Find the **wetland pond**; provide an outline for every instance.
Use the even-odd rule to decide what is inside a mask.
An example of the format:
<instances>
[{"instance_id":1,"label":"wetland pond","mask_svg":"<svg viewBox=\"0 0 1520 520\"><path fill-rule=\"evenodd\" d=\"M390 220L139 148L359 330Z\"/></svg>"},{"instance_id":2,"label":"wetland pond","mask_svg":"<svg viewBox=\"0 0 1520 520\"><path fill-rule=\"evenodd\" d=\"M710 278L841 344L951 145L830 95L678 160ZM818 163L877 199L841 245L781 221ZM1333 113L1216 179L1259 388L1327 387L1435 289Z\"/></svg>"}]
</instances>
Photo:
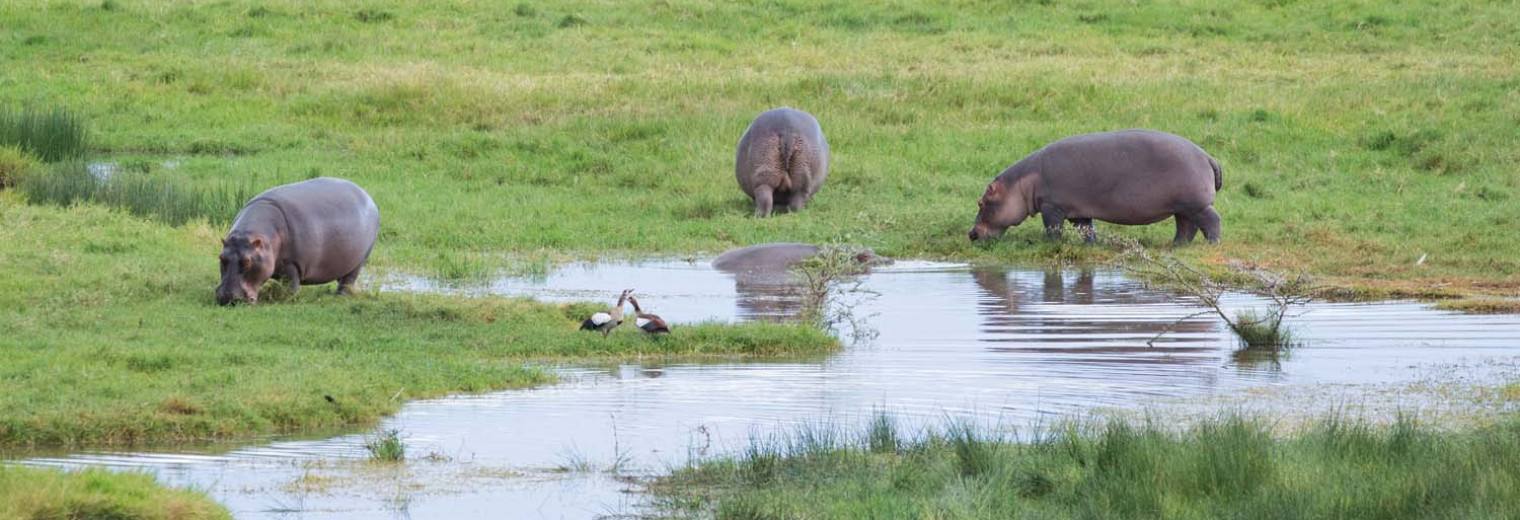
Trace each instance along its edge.
<instances>
[{"instance_id":1,"label":"wetland pond","mask_svg":"<svg viewBox=\"0 0 1520 520\"><path fill-rule=\"evenodd\" d=\"M1179 294L1152 289L1111 270L1038 271L909 261L878 269L866 277L853 312L875 339L849 344L839 354L813 359L698 363L656 362L554 367L565 375L564 382L546 387L412 402L378 428L402 431L410 459L399 465L365 463L365 431L316 440L274 439L260 445L203 452L80 452L29 458L21 464L149 470L166 483L203 489L242 518L636 518L642 504L636 477L660 474L687 461L742 450L750 438L827 422L852 433L876 411L891 413L903 426L939 426L950 420L971 420L1016 430L1107 413L1210 414L1234 409L1279 418L1339 413L1376 419L1407 412L1449 425L1516 408L1516 402L1491 397L1486 389L1520 374L1520 317L1464 315L1438 311L1418 303L1310 304L1288 319L1303 345L1277 358L1240 355L1234 338L1213 315L1187 319L1148 347L1147 339L1201 308ZM391 277L382 290L504 294L549 300L611 302L621 288L634 287L645 308L670 320L678 335L682 322L778 319L797 313L801 301L782 279L737 277L710 269L705 261L575 264L533 278L503 278L484 285L454 287L419 278ZM1230 295L1224 303L1233 310L1266 304L1251 295Z\"/></svg>"}]
</instances>

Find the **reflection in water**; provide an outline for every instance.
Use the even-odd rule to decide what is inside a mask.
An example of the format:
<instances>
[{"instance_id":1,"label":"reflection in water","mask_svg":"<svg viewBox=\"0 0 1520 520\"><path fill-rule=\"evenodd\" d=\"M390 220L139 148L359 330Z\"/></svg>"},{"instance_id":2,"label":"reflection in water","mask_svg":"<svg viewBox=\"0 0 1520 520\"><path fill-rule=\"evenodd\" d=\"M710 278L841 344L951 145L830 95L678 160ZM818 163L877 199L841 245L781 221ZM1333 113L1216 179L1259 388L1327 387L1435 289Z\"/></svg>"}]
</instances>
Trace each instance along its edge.
<instances>
[{"instance_id":1,"label":"reflection in water","mask_svg":"<svg viewBox=\"0 0 1520 520\"><path fill-rule=\"evenodd\" d=\"M780 321L795 320L801 313L805 303L800 284L790 272L745 272L732 274L734 280L735 302L739 314L748 318L769 321Z\"/></svg>"},{"instance_id":2,"label":"reflection in water","mask_svg":"<svg viewBox=\"0 0 1520 520\"><path fill-rule=\"evenodd\" d=\"M587 518L633 510L638 498L623 492L628 486L602 474L556 473L571 457L604 468L621 459L633 474L655 473L692 456L712 455L741 448L752 434L832 418L849 423L882 409L897 415L905 428L937 424L949 416L969 416L988 424L1022 426L1108 407L1134 409L1163 399L1196 401L1240 395L1244 389L1318 385L1334 388L1410 381L1423 365L1515 358L1520 352L1520 319L1510 316L1466 316L1434 311L1417 304L1316 304L1288 323L1314 343L1280 359L1237 352L1231 334L1208 316L1186 320L1150 348L1145 341L1197 308L1176 294L1151 290L1109 271L1023 271L901 261L866 277L867 288L880 295L861 308L879 334L870 346L850 348L825 360L701 363L643 362L564 367L565 383L543 388L413 402L379 427L405 431L411 453L441 453L457 462L437 465L410 462L383 486L340 470L309 470L312 464L362 459L362 433L317 441L283 441L221 454L85 453L29 460L33 464L150 469L168 482L206 488L243 518L283 518L282 507L299 509L301 518L392 518L399 508L419 518ZM471 291L530 296L547 300L608 300L624 287L638 287L641 301L673 323L773 319L796 311L798 302L787 300L786 279L740 279L694 262L572 266L536 279L503 279ZM312 474L351 483L297 494L290 485ZM418 278L390 282L385 290L448 290ZM1228 312L1262 303L1250 296L1230 295L1224 300ZM1334 396L1317 398L1308 406L1335 406ZM396 506L394 489L407 489L402 509Z\"/></svg>"}]
</instances>

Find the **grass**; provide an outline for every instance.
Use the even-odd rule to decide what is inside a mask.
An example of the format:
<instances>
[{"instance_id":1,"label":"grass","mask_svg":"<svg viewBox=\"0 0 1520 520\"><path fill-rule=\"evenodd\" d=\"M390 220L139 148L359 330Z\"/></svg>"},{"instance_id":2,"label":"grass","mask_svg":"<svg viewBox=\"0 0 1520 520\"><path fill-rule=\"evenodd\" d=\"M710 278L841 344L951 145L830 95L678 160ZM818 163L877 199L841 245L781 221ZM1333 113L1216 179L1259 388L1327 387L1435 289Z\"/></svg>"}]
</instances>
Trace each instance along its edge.
<instances>
[{"instance_id":1,"label":"grass","mask_svg":"<svg viewBox=\"0 0 1520 520\"><path fill-rule=\"evenodd\" d=\"M132 214L173 225L182 225L195 219L221 225L230 224L245 203L263 190L250 180L232 180L210 184L189 184L162 174L155 175L138 171L119 171L97 175L86 162L76 161L57 165L44 172L36 172L23 176L19 188L28 203L65 206L78 203L95 203L124 209Z\"/></svg>"},{"instance_id":2,"label":"grass","mask_svg":"<svg viewBox=\"0 0 1520 520\"><path fill-rule=\"evenodd\" d=\"M1474 0L1454 2L1197 0L1052 2L858 2L638 0L609 8L600 2L374 1L361 6L335 0L134 1L25 0L0 7L0 31L15 43L0 47L10 71L0 83L0 105L56 103L90 119L90 150L123 159L182 160L176 179L212 185L257 174L291 180L315 173L351 178L372 192L387 218L378 262L430 271L443 250L490 254L545 250L607 255L692 254L769 241L864 244L887 256L997 261L1103 260L1111 251L1045 243L1037 226L1022 226L995 243L974 245L965 239L979 193L995 173L1046 142L1074 133L1143 126L1178 133L1198 142L1224 164L1224 244L1179 253L1198 266L1240 259L1313 274L1362 296L1512 294L1520 285L1520 238L1511 206L1520 192L1520 156L1510 140L1520 108L1514 46L1493 35L1520 31L1508 5ZM748 201L731 179L734 142L754 115L777 104L801 107L818 116L835 152L830 180L806 212L763 221L748 219ZM1159 247L1173 234L1168 223L1118 232Z\"/></svg>"},{"instance_id":3,"label":"grass","mask_svg":"<svg viewBox=\"0 0 1520 520\"><path fill-rule=\"evenodd\" d=\"M367 425L397 410L407 400L457 393L524 387L553 381L548 372L525 365L527 361L648 356L748 356L827 352L839 342L808 328L769 324L740 325L694 324L657 343L629 330L607 338L578 332L576 326L596 305L553 305L520 299L360 292L352 297L333 296L331 287L308 287L297 296L254 306L221 309L214 304L217 241L222 232L201 220L173 228L93 205L58 207L25 205L8 193L0 201L0 339L0 447L164 443L233 438ZM374 280L361 277L361 290Z\"/></svg>"},{"instance_id":4,"label":"grass","mask_svg":"<svg viewBox=\"0 0 1520 520\"><path fill-rule=\"evenodd\" d=\"M726 519L991 518L1306 518L1406 519L1417 518L1510 518L1520 510L1520 421L1463 432L1440 431L1405 419L1384 428L1332 417L1289 436L1274 435L1270 424L1226 415L1179 429L1148 422L1113 421L1102 424L1074 424L1043 432L1021 442L961 423L921 435L893 451L873 450L869 441L841 445L810 442L816 434L789 436L785 441L753 446L734 458L710 460L679 470L651 486L659 504L672 516ZM880 437L874 422L863 439Z\"/></svg>"},{"instance_id":5,"label":"grass","mask_svg":"<svg viewBox=\"0 0 1520 520\"><path fill-rule=\"evenodd\" d=\"M381 462L403 462L406 458L406 446L399 429L388 429L377 433L365 442L364 447L370 455L370 460Z\"/></svg>"},{"instance_id":6,"label":"grass","mask_svg":"<svg viewBox=\"0 0 1520 520\"><path fill-rule=\"evenodd\" d=\"M89 142L83 116L76 112L60 107L43 108L32 106L19 109L7 108L0 104L0 147L14 147L46 162L55 162L82 157L88 151Z\"/></svg>"},{"instance_id":7,"label":"grass","mask_svg":"<svg viewBox=\"0 0 1520 520\"><path fill-rule=\"evenodd\" d=\"M53 469L0 465L0 519L109 519L132 520L180 520L231 519L229 512L201 492L163 488L148 474L90 469L69 472Z\"/></svg>"},{"instance_id":8,"label":"grass","mask_svg":"<svg viewBox=\"0 0 1520 520\"><path fill-rule=\"evenodd\" d=\"M38 167L38 162L30 153L26 152L15 146L0 145L0 190L12 187L18 182L21 177L25 176Z\"/></svg>"}]
</instances>

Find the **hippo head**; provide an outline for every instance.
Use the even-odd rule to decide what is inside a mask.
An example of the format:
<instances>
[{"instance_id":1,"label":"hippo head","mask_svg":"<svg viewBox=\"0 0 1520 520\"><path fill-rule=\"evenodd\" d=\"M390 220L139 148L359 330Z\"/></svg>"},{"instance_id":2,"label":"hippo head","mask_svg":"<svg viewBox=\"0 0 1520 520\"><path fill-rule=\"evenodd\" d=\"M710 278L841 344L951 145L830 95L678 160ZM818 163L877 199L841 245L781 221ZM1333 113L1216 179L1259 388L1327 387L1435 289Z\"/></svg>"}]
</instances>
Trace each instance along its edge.
<instances>
[{"instance_id":1,"label":"hippo head","mask_svg":"<svg viewBox=\"0 0 1520 520\"><path fill-rule=\"evenodd\" d=\"M866 248L857 252L854 257L855 261L861 265L866 267L893 264L894 260L890 258L877 255L870 249Z\"/></svg>"},{"instance_id":2,"label":"hippo head","mask_svg":"<svg viewBox=\"0 0 1520 520\"><path fill-rule=\"evenodd\" d=\"M993 180L987 188L978 203L979 211L975 222L969 233L970 240L974 241L984 238L995 238L1000 236L1010 227L1019 225L1033 213L1031 187L1035 176L1031 175L1009 184L1001 177Z\"/></svg>"},{"instance_id":3,"label":"hippo head","mask_svg":"<svg viewBox=\"0 0 1520 520\"><path fill-rule=\"evenodd\" d=\"M233 233L223 239L223 248L220 255L221 282L216 291L218 305L227 305L238 302L256 303L259 295L259 288L273 275L275 267L274 249L268 237L258 233Z\"/></svg>"}]
</instances>

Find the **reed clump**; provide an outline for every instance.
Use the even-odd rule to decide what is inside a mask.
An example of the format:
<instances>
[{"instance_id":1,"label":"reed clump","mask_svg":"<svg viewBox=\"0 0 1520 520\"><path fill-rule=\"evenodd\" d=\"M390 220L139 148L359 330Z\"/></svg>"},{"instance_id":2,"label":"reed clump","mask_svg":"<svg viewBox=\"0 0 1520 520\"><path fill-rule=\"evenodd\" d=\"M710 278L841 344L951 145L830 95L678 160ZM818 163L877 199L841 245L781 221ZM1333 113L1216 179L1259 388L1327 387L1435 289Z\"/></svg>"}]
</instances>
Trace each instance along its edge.
<instances>
[{"instance_id":1,"label":"reed clump","mask_svg":"<svg viewBox=\"0 0 1520 520\"><path fill-rule=\"evenodd\" d=\"M83 116L71 110L61 107L41 107L30 106L21 108L0 108L0 148L13 147L25 152L45 162L56 162L84 157L88 149L88 134Z\"/></svg>"}]
</instances>

